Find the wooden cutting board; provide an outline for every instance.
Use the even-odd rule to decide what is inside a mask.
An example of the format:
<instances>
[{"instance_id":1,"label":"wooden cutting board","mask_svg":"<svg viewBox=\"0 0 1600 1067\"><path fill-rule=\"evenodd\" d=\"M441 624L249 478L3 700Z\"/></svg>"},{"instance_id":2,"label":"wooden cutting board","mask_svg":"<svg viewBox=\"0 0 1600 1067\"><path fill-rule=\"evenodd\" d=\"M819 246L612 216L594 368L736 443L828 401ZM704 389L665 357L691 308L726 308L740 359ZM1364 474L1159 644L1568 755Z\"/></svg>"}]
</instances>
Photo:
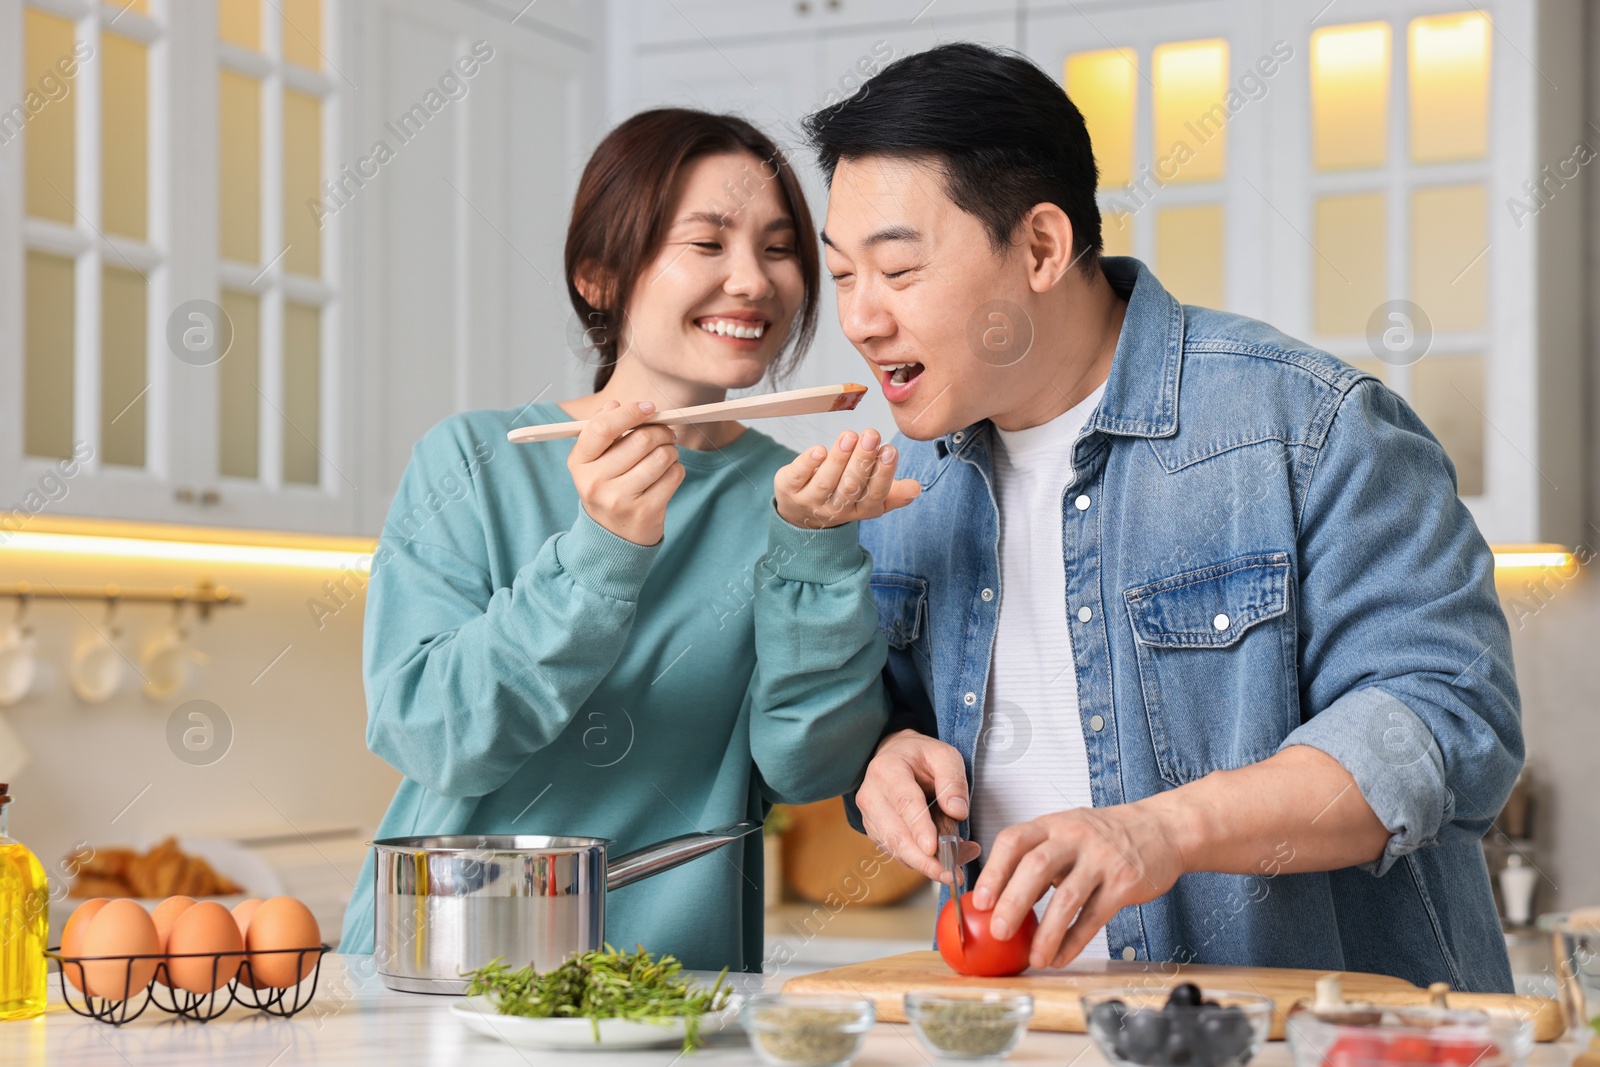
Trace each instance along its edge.
<instances>
[{"instance_id":1,"label":"wooden cutting board","mask_svg":"<svg viewBox=\"0 0 1600 1067\"><path fill-rule=\"evenodd\" d=\"M1008 989L1031 994L1034 1000L1033 1029L1082 1033L1085 1028L1079 997L1084 992L1131 987L1160 991L1187 980L1207 991L1215 989L1261 994L1276 1003L1271 1038L1282 1039L1287 1012L1297 999L1314 997L1316 979L1326 976L1326 971L1191 964L1153 968L1140 962L1094 961L1075 963L1060 971L1030 972L1008 978L968 978L951 971L936 952L928 949L794 977L783 986L785 993L865 996L873 1001L880 1021L905 1022L902 997L909 990L951 987ZM1450 993L1448 1006L1527 1016L1533 1021L1536 1041L1556 1041L1566 1028L1559 1004L1554 1000L1505 994ZM1429 992L1397 977L1341 971L1345 999L1391 1006L1418 1006L1430 1003Z\"/></svg>"}]
</instances>

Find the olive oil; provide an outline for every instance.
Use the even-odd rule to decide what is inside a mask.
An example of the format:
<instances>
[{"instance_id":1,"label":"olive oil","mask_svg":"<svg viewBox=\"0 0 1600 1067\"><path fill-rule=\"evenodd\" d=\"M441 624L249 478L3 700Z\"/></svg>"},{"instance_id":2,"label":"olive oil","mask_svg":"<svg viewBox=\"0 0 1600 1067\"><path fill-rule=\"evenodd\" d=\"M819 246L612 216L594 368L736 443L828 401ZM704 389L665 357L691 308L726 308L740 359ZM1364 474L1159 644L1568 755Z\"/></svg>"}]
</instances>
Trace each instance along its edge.
<instances>
[{"instance_id":1,"label":"olive oil","mask_svg":"<svg viewBox=\"0 0 1600 1067\"><path fill-rule=\"evenodd\" d=\"M48 891L44 869L34 855L21 843L13 840L6 834L10 799L7 784L0 784L0 1020L25 1018L41 1014L45 1010L47 985Z\"/></svg>"}]
</instances>

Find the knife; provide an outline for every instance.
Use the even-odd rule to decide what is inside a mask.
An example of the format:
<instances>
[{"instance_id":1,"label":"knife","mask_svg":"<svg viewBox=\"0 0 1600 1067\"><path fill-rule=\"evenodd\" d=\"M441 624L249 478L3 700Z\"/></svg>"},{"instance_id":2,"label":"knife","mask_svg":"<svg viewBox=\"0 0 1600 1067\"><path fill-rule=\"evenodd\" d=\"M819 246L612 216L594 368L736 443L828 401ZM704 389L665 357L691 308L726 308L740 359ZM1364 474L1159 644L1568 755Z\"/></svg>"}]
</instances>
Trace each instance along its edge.
<instances>
[{"instance_id":1,"label":"knife","mask_svg":"<svg viewBox=\"0 0 1600 1067\"><path fill-rule=\"evenodd\" d=\"M962 904L962 876L959 859L961 841L956 820L935 806L934 815L938 835L938 851L940 863L951 876L951 898L955 912L959 943L964 953L966 947L966 936Z\"/></svg>"}]
</instances>

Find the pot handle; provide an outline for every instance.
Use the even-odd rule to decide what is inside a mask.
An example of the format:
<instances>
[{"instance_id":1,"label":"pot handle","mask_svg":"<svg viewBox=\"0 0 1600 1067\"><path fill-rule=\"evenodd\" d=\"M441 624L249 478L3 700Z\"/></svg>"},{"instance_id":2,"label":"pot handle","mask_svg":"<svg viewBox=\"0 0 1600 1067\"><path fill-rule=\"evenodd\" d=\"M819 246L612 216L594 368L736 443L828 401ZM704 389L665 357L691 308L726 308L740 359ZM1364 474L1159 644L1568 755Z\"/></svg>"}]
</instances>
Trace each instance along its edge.
<instances>
[{"instance_id":1,"label":"pot handle","mask_svg":"<svg viewBox=\"0 0 1600 1067\"><path fill-rule=\"evenodd\" d=\"M708 831L680 835L636 850L617 857L607 864L606 888L611 891L682 864L762 829L762 823L745 821L733 823Z\"/></svg>"}]
</instances>

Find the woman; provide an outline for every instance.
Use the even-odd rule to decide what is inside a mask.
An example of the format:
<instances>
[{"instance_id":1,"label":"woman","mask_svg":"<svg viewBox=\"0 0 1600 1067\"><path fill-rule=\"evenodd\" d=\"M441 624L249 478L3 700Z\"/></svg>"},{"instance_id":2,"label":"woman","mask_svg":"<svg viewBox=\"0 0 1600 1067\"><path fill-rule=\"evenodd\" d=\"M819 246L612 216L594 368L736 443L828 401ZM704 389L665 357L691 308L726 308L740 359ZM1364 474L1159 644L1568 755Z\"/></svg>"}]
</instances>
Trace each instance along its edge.
<instances>
[{"instance_id":1,"label":"woman","mask_svg":"<svg viewBox=\"0 0 1600 1067\"><path fill-rule=\"evenodd\" d=\"M772 803L822 800L853 787L886 721L881 682L837 684L839 642L793 624L820 600L852 597L851 636L873 631L876 609L852 589L871 562L857 546L854 518L883 513L896 459L872 431L798 458L764 434L730 422L674 430L645 422L654 410L714 402L786 370L803 353L816 327L818 244L798 180L774 143L738 118L670 108L635 115L608 134L586 167L573 208L565 255L570 299L600 360L591 396L449 417L419 441L394 501L368 589L364 653L369 747L405 776L378 830L379 837L470 833L567 834L611 838L617 853L694 829L764 817ZM761 849L759 836L608 895L607 940L672 953L691 968L762 968ZM373 949L373 862L369 856L345 918L342 951ZM589 419L577 440L512 446L503 437L512 426ZM804 530L774 513L772 485L781 469L785 516L821 515ZM867 650L883 661L882 638Z\"/></svg>"}]
</instances>

